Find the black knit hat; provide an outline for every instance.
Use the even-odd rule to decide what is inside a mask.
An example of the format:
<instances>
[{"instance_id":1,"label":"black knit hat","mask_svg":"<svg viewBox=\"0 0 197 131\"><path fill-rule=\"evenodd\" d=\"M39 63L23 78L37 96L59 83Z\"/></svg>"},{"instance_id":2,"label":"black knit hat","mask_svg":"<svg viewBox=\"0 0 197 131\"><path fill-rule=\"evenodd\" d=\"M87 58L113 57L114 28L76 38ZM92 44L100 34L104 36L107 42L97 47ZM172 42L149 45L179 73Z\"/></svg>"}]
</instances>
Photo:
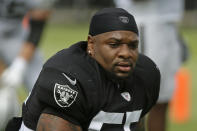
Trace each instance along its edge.
<instances>
[{"instance_id":1,"label":"black knit hat","mask_svg":"<svg viewBox=\"0 0 197 131\"><path fill-rule=\"evenodd\" d=\"M105 8L97 12L96 13L93 17L92 17L89 30L89 35L95 36L96 35L107 32L120 30L124 30L131 31L137 34L138 36L138 29L134 18L133 15L132 15L125 10L121 8Z\"/></svg>"}]
</instances>

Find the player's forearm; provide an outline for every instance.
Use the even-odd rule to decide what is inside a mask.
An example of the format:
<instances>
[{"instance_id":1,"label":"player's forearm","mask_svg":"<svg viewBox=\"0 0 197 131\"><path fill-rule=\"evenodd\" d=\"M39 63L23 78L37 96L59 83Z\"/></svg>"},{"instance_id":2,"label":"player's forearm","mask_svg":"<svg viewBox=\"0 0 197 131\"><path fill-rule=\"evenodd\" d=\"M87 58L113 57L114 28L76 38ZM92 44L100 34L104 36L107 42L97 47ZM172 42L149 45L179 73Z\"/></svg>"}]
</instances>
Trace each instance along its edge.
<instances>
[{"instance_id":1,"label":"player's forearm","mask_svg":"<svg viewBox=\"0 0 197 131\"><path fill-rule=\"evenodd\" d=\"M81 127L80 127L69 122L59 117L53 115L47 114L41 114L40 118L39 119L36 131L82 131Z\"/></svg>"},{"instance_id":2,"label":"player's forearm","mask_svg":"<svg viewBox=\"0 0 197 131\"><path fill-rule=\"evenodd\" d=\"M35 49L38 45L44 29L46 21L48 20L50 13L50 11L48 10L33 10L29 12L28 12L27 16L29 20L29 24L30 32L28 37L21 50L19 55L21 55L19 56L25 59L23 60L29 61L32 57L34 55Z\"/></svg>"},{"instance_id":3,"label":"player's forearm","mask_svg":"<svg viewBox=\"0 0 197 131\"><path fill-rule=\"evenodd\" d=\"M27 62L30 61L34 54L36 48L32 43L28 42L24 43L21 49L19 56L20 57L27 61Z\"/></svg>"}]
</instances>

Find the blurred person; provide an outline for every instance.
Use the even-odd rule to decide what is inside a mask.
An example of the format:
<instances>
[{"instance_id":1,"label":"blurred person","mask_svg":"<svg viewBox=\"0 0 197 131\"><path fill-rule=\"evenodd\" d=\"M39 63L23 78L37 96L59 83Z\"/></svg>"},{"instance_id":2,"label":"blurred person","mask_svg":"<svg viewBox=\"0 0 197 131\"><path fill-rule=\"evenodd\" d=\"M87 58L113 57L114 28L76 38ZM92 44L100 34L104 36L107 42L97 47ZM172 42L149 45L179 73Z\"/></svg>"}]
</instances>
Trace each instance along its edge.
<instances>
[{"instance_id":1,"label":"blurred person","mask_svg":"<svg viewBox=\"0 0 197 131\"><path fill-rule=\"evenodd\" d=\"M19 107L20 107L16 91L16 88L21 87L22 83L26 88L29 93L30 92L42 67L43 61L41 53L37 47L46 22L48 18L51 11L51 6L54 1L46 0L0 0L0 117L0 130L6 124L7 120L15 114L19 114ZM26 21L26 25L28 28L23 28L22 22L25 15Z\"/></svg>"},{"instance_id":2,"label":"blurred person","mask_svg":"<svg viewBox=\"0 0 197 131\"><path fill-rule=\"evenodd\" d=\"M114 0L116 6L126 9L130 12L136 14L136 20L140 29L140 42L141 44L140 51L150 57L158 66L161 72L161 87L159 97L157 103L149 113L148 122L148 127L149 131L166 131L166 117L168 106L173 94L175 87L175 75L181 65L183 61L185 61L187 57L186 46L184 42L179 33L178 25L182 18L184 11L184 0Z\"/></svg>"},{"instance_id":3,"label":"blurred person","mask_svg":"<svg viewBox=\"0 0 197 131\"><path fill-rule=\"evenodd\" d=\"M145 56L138 53L138 46L139 42L138 35L138 29L134 17L125 10L121 8L104 8L95 13L91 20L87 41L81 41L66 49L64 49L58 52L45 63L33 89L30 95L24 103L22 117L16 117L10 121L5 131L31 131L35 130L39 131L43 130L48 131L56 130L60 131L108 131L135 131L136 125L140 131L144 131L143 124L139 124L140 121L156 102L159 94L160 76L159 70L152 60Z\"/></svg>"}]
</instances>

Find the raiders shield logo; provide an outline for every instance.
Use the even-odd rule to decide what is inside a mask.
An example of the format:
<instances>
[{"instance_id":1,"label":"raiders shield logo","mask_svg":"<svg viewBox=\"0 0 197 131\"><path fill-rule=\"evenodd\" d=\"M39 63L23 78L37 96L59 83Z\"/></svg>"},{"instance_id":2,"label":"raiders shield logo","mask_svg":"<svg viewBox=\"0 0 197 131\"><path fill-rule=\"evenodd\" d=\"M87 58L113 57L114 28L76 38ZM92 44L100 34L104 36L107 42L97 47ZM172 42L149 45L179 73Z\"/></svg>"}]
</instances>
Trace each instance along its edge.
<instances>
[{"instance_id":1,"label":"raiders shield logo","mask_svg":"<svg viewBox=\"0 0 197 131\"><path fill-rule=\"evenodd\" d=\"M126 16L119 16L119 18L121 22L126 24L129 23L129 18Z\"/></svg>"},{"instance_id":2,"label":"raiders shield logo","mask_svg":"<svg viewBox=\"0 0 197 131\"><path fill-rule=\"evenodd\" d=\"M54 97L57 104L61 107L69 107L75 100L77 96L78 92L72 89L67 85L61 85L57 83L56 82L54 89Z\"/></svg>"}]
</instances>

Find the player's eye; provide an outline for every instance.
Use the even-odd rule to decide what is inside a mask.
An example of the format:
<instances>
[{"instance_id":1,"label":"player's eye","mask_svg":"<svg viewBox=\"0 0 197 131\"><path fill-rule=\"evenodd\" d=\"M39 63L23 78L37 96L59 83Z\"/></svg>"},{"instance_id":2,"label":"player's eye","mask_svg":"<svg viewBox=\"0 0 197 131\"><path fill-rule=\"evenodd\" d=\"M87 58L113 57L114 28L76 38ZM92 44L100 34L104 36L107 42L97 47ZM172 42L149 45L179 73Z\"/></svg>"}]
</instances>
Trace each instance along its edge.
<instances>
[{"instance_id":1,"label":"player's eye","mask_svg":"<svg viewBox=\"0 0 197 131\"><path fill-rule=\"evenodd\" d=\"M129 43L128 46L130 49L137 49L138 47L138 42L137 41L135 42Z\"/></svg>"},{"instance_id":2,"label":"player's eye","mask_svg":"<svg viewBox=\"0 0 197 131\"><path fill-rule=\"evenodd\" d=\"M109 44L111 48L115 48L119 47L120 44L118 43L113 42L115 43L109 43Z\"/></svg>"}]
</instances>

